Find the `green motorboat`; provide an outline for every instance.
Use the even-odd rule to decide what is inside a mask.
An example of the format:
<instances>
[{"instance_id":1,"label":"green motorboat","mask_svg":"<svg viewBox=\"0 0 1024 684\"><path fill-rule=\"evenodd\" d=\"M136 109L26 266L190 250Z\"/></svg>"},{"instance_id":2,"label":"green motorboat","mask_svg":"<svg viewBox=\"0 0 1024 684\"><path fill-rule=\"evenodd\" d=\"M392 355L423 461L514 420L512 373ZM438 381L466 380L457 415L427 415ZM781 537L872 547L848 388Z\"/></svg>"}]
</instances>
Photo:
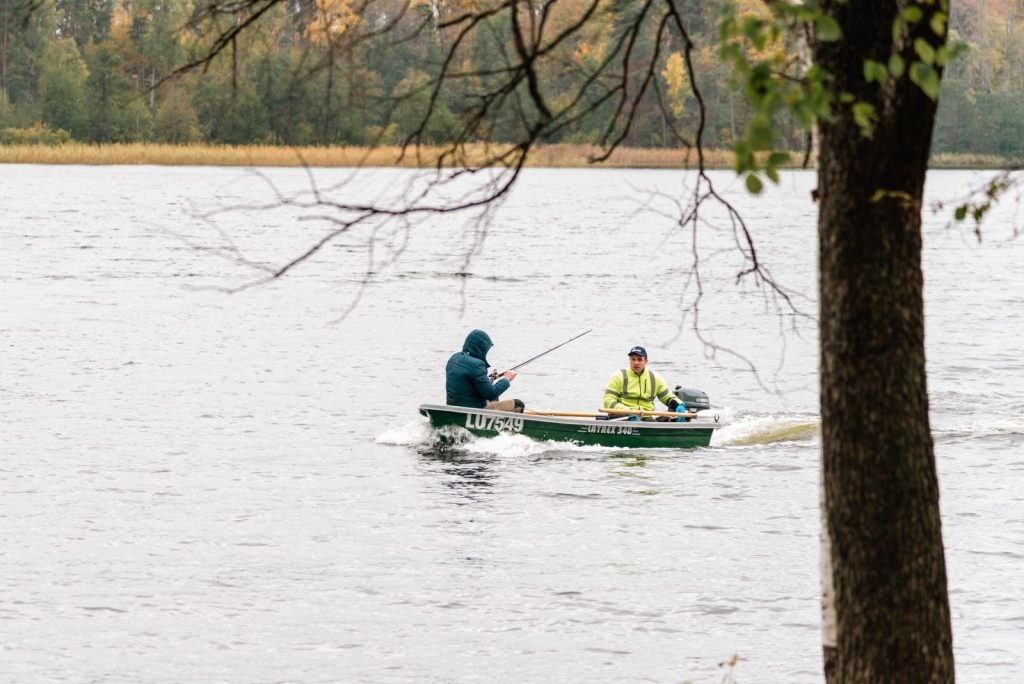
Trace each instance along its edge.
<instances>
[{"instance_id":1,"label":"green motorboat","mask_svg":"<svg viewBox=\"0 0 1024 684\"><path fill-rule=\"evenodd\" d=\"M612 415L551 411L527 411L523 414L447 405L424 404L419 407L420 414L426 416L443 441L458 441L460 435L470 434L483 437L492 437L502 433L521 434L538 441L552 441L617 448L668 448L673 449L709 446L714 429L721 427L717 416L704 411L694 414L687 414L691 419L687 422L662 422L647 419L676 415L662 412L645 412L642 420L630 420L628 415Z\"/></svg>"}]
</instances>

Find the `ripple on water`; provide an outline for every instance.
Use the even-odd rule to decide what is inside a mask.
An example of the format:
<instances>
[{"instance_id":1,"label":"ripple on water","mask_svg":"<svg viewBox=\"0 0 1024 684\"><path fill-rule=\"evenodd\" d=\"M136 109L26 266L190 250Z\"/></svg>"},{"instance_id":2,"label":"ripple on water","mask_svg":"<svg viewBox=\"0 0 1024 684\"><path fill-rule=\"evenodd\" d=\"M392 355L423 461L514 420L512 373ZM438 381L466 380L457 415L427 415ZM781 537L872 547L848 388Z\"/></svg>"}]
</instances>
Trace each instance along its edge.
<instances>
[{"instance_id":1,"label":"ripple on water","mask_svg":"<svg viewBox=\"0 0 1024 684\"><path fill-rule=\"evenodd\" d=\"M714 681L819 682L817 334L812 325L784 336L760 298L734 288L735 268L707 260L703 331L757 362L774 395L730 356L709 357L679 315L680 256L691 244L660 202L687 182L677 171L527 169L481 241L461 217L433 216L402 236L402 253L366 282L367 234L353 230L275 283L224 293L266 273L185 244L239 248L252 263L280 265L333 225L303 219L295 207L218 213L200 221L188 211L262 204L269 186L248 170L199 168L22 166L4 179L0 252L19 255L2 274L5 353L0 369L4 551L0 556L0 620L5 626L4 671L20 681L65 680L102 681L319 681L345 676L352 681ZM1014 313L1024 241L965 246L933 225L924 243L929 377L959 680L1024 681L1020 649L1024 502L1022 321ZM415 405L443 397L443 365L469 329L481 326L493 336L492 366L510 367L586 328L594 333L523 368L512 393L533 405L592 412L628 347L644 343L665 380L707 389L725 420L709 448L663 452L535 443L510 434L441 451ZM759 254L793 291L814 294L817 266L806 239L814 233L813 172L795 171L754 200L729 173L710 172L740 210L757 218ZM413 173L377 169L342 188L352 170L263 169L282 192L308 190L308 172L350 200L400 189ZM728 217L710 214L700 230L710 254L732 253ZM654 272L663 298L638 306L636 273ZM623 250L622 227L634 223L657 250ZM952 192L970 177L953 171L930 176L930 186ZM963 278L965 263L986 277Z\"/></svg>"}]
</instances>

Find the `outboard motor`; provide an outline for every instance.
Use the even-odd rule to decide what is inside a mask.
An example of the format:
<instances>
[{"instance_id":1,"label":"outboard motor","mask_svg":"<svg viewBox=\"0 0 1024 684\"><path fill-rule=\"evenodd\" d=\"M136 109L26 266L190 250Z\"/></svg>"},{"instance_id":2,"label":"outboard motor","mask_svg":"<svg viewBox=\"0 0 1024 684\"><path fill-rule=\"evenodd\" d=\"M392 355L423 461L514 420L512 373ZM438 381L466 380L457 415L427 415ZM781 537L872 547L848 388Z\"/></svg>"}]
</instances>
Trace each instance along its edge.
<instances>
[{"instance_id":1,"label":"outboard motor","mask_svg":"<svg viewBox=\"0 0 1024 684\"><path fill-rule=\"evenodd\" d=\"M674 389L673 394L682 402L683 402L689 411L700 411L710 409L710 402L707 393L700 390L684 388L680 385L676 385Z\"/></svg>"}]
</instances>

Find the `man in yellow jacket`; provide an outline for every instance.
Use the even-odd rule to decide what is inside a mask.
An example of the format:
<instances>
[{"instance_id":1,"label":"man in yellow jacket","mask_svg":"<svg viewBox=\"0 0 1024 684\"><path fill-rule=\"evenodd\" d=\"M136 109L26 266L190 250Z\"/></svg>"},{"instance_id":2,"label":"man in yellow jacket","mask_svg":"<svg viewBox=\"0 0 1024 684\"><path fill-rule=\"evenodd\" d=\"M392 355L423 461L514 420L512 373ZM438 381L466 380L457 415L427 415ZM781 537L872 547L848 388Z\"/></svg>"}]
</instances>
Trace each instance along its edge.
<instances>
[{"instance_id":1,"label":"man in yellow jacket","mask_svg":"<svg viewBox=\"0 0 1024 684\"><path fill-rule=\"evenodd\" d=\"M630 367L612 375L605 390L603 406L607 408L620 408L653 411L655 397L666 405L670 411L685 412L685 407L668 388L660 377L646 368L648 359L646 349L641 346L634 346L628 353Z\"/></svg>"}]
</instances>

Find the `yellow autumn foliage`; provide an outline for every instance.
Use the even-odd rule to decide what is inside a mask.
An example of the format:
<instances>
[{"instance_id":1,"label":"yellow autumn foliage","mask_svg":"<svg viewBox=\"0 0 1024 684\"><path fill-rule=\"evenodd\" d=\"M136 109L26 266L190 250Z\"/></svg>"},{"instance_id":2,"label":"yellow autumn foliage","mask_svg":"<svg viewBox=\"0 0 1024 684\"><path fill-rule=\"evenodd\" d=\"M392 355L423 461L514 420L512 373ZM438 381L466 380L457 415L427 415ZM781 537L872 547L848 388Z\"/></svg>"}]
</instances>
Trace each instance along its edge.
<instances>
[{"instance_id":1,"label":"yellow autumn foliage","mask_svg":"<svg viewBox=\"0 0 1024 684\"><path fill-rule=\"evenodd\" d=\"M310 40L318 44L326 44L343 34L359 19L353 8L351 0L315 0L315 9L313 13L313 19L306 28L306 33Z\"/></svg>"},{"instance_id":2,"label":"yellow autumn foliage","mask_svg":"<svg viewBox=\"0 0 1024 684\"><path fill-rule=\"evenodd\" d=\"M669 106L673 115L679 120L685 112L685 100L688 89L687 70L682 54L677 51L671 53L667 59L665 68L661 73L666 83L667 97Z\"/></svg>"}]
</instances>

